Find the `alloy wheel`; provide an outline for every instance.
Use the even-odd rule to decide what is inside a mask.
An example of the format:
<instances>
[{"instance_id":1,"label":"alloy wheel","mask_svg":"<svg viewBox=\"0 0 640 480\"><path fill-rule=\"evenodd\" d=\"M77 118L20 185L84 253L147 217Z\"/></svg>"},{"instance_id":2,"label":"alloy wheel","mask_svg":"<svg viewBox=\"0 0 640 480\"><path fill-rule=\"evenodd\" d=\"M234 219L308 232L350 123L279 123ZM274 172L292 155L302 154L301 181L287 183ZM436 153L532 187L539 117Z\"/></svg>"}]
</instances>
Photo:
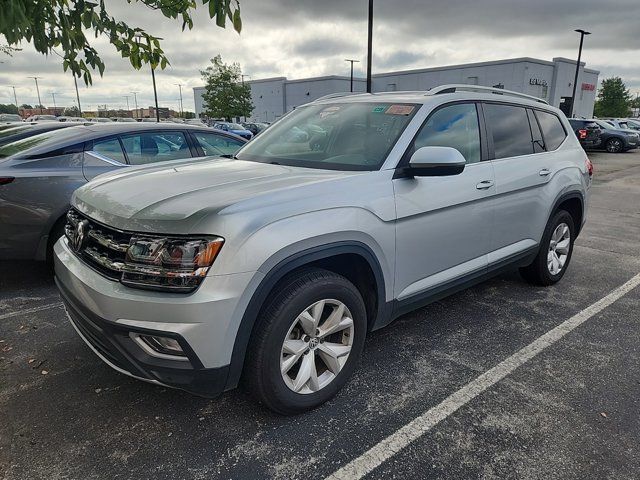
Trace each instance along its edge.
<instances>
[{"instance_id":1,"label":"alloy wheel","mask_svg":"<svg viewBox=\"0 0 640 480\"><path fill-rule=\"evenodd\" d=\"M608 142L607 143L606 148L609 153L616 153L620 151L622 147L622 144L620 140L616 139L613 139Z\"/></svg>"},{"instance_id":2,"label":"alloy wheel","mask_svg":"<svg viewBox=\"0 0 640 480\"><path fill-rule=\"evenodd\" d=\"M560 223L555 229L551 237L549 247L547 259L547 266L551 275L557 275L561 272L565 265L568 257L571 239L571 233L569 227L566 223Z\"/></svg>"},{"instance_id":3,"label":"alloy wheel","mask_svg":"<svg viewBox=\"0 0 640 480\"><path fill-rule=\"evenodd\" d=\"M283 380L289 389L300 394L309 394L319 391L334 380L346 363L352 348L354 336L354 323L350 311L343 302L333 299L323 299L309 306L296 317L288 331L283 343L280 356L280 368Z\"/></svg>"}]
</instances>

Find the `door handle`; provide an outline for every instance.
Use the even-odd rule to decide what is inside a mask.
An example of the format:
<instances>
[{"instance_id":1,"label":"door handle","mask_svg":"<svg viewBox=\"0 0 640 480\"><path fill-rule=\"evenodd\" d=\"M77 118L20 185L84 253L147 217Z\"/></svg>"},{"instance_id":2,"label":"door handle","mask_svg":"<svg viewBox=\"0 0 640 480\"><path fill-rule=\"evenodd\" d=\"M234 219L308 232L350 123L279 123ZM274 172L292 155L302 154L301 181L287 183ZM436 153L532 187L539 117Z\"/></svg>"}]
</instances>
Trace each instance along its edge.
<instances>
[{"instance_id":1,"label":"door handle","mask_svg":"<svg viewBox=\"0 0 640 480\"><path fill-rule=\"evenodd\" d=\"M495 183L491 180L484 180L476 185L476 188L479 190L485 190L491 188L494 184Z\"/></svg>"},{"instance_id":2,"label":"door handle","mask_svg":"<svg viewBox=\"0 0 640 480\"><path fill-rule=\"evenodd\" d=\"M549 169L545 168L539 171L539 173L540 176L547 176L551 174L551 171Z\"/></svg>"}]
</instances>

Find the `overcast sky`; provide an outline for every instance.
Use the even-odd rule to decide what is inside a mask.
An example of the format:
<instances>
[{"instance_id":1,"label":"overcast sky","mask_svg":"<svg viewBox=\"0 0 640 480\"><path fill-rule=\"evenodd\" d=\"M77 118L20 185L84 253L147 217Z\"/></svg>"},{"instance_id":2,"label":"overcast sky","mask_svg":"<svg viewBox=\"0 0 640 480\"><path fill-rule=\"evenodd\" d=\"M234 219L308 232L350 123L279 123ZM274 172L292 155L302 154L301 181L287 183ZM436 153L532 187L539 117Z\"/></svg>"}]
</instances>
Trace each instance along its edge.
<instances>
[{"instance_id":1,"label":"overcast sky","mask_svg":"<svg viewBox=\"0 0 640 480\"><path fill-rule=\"evenodd\" d=\"M579 35L572 30L582 27L594 33L586 39L583 59L587 66L601 71L600 79L620 75L635 95L640 88L640 3L633 0L376 0L373 73L529 56L549 60L556 56L576 58ZM203 84L199 73L218 52L228 62L239 62L244 73L254 79L275 76L285 76L292 79L323 75L348 75L349 67L344 58L360 59L362 63L356 65L356 74L363 75L366 53L366 0L241 0L243 30L241 34L215 27L202 7L196 11L194 29L182 33L180 22L169 20L139 4L130 5L124 0L105 0L112 13L117 19L145 28L149 33L164 38L163 47L172 64L165 70L156 72L160 106L178 107L178 83L182 83L185 109L193 110L193 87ZM57 105L69 105L75 102L72 76L62 72L61 60L56 56L45 57L35 53L29 44L22 44L23 51L0 61L0 103L13 103L13 92L7 85L17 85L18 103L37 104L35 85L27 76L41 76L40 91L44 105L52 106L51 92L56 92ZM107 66L104 77L94 74L94 85L88 88L79 81L83 109L96 109L97 104L108 104L111 108L126 107L125 95L129 95L129 106L134 108L132 91L138 91L138 106L151 106L153 97L149 67L136 71L112 49L106 39L97 39L94 44Z\"/></svg>"}]
</instances>

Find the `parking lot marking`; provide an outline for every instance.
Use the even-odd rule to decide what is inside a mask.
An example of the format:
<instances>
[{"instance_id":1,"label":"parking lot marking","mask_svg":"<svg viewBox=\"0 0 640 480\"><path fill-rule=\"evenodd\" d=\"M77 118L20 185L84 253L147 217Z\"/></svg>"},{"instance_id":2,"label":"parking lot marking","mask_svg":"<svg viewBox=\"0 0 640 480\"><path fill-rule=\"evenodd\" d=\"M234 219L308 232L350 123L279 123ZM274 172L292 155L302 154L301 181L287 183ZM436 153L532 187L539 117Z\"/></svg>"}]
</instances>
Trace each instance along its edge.
<instances>
[{"instance_id":1,"label":"parking lot marking","mask_svg":"<svg viewBox=\"0 0 640 480\"><path fill-rule=\"evenodd\" d=\"M23 310L15 311L3 314L0 314L0 320L2 320L13 317L37 312L53 308L62 307L63 304L60 302L56 302L58 303L44 305Z\"/></svg>"},{"instance_id":2,"label":"parking lot marking","mask_svg":"<svg viewBox=\"0 0 640 480\"><path fill-rule=\"evenodd\" d=\"M553 344L635 288L640 285L640 273L607 295L543 335L455 392L438 404L382 440L359 457L353 460L329 476L326 480L360 479L402 450L459 409Z\"/></svg>"}]
</instances>

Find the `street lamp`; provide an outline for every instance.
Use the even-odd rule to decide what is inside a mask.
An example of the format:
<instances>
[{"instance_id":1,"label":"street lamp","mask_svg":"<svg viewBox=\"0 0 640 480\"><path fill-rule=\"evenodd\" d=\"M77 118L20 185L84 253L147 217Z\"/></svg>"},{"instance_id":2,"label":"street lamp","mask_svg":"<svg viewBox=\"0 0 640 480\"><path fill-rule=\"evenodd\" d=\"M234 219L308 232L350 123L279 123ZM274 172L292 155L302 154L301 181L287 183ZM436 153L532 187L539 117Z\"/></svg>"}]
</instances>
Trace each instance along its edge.
<instances>
[{"instance_id":1,"label":"street lamp","mask_svg":"<svg viewBox=\"0 0 640 480\"><path fill-rule=\"evenodd\" d=\"M350 92L353 92L353 81L354 75L353 77L354 68L353 64L355 63L359 63L360 62L359 60L349 59L345 59L346 62L350 62Z\"/></svg>"},{"instance_id":2,"label":"street lamp","mask_svg":"<svg viewBox=\"0 0 640 480\"><path fill-rule=\"evenodd\" d=\"M160 123L160 117L158 105L157 93L155 77L155 69L152 62L151 64L150 62L151 68L152 80L154 92L155 105L156 119L157 123ZM136 38L136 42L140 45L140 40L143 36L141 34L137 34L133 36Z\"/></svg>"},{"instance_id":3,"label":"street lamp","mask_svg":"<svg viewBox=\"0 0 640 480\"><path fill-rule=\"evenodd\" d=\"M54 108L54 115L58 116L57 115L57 107L55 99L55 94L58 92L52 92L50 93L51 95L53 100Z\"/></svg>"},{"instance_id":4,"label":"street lamp","mask_svg":"<svg viewBox=\"0 0 640 480\"><path fill-rule=\"evenodd\" d=\"M39 104L40 114L43 114L41 98L40 97L38 82L38 79L42 79L42 77L32 76L34 77L27 77L34 79L37 91L38 98Z\"/></svg>"},{"instance_id":5,"label":"street lamp","mask_svg":"<svg viewBox=\"0 0 640 480\"><path fill-rule=\"evenodd\" d=\"M577 85L581 60L582 51L583 47L584 35L589 35L592 33L581 29L576 29L575 32L580 33L580 40L578 56L576 67L573 87L573 91L571 103L571 109L570 113L572 117L575 117L575 104Z\"/></svg>"},{"instance_id":6,"label":"street lamp","mask_svg":"<svg viewBox=\"0 0 640 480\"><path fill-rule=\"evenodd\" d=\"M367 68L366 89L367 93L372 93L372 47L373 25L373 0L369 0L368 7L368 43L367 64Z\"/></svg>"},{"instance_id":7,"label":"street lamp","mask_svg":"<svg viewBox=\"0 0 640 480\"><path fill-rule=\"evenodd\" d=\"M126 99L127 111L129 113L130 113L129 100L129 96L122 96Z\"/></svg>"},{"instance_id":8,"label":"street lamp","mask_svg":"<svg viewBox=\"0 0 640 480\"><path fill-rule=\"evenodd\" d=\"M180 110L181 118L184 118L183 102L182 93L182 88L181 88L183 85L179 83L175 84L173 84L179 87L180 96L179 101L180 99Z\"/></svg>"},{"instance_id":9,"label":"street lamp","mask_svg":"<svg viewBox=\"0 0 640 480\"><path fill-rule=\"evenodd\" d=\"M82 112L79 94L77 80L75 74L73 75L74 81L76 94L77 102L78 106L79 116L82 117Z\"/></svg>"},{"instance_id":10,"label":"street lamp","mask_svg":"<svg viewBox=\"0 0 640 480\"><path fill-rule=\"evenodd\" d=\"M129 92L132 93L134 97L135 111L135 117L137 120L139 112L138 110L137 95L137 93L140 93L136 91Z\"/></svg>"},{"instance_id":11,"label":"street lamp","mask_svg":"<svg viewBox=\"0 0 640 480\"><path fill-rule=\"evenodd\" d=\"M15 104L17 108L19 108L16 93L16 86L13 85L9 86L9 87L13 89L14 97Z\"/></svg>"}]
</instances>

